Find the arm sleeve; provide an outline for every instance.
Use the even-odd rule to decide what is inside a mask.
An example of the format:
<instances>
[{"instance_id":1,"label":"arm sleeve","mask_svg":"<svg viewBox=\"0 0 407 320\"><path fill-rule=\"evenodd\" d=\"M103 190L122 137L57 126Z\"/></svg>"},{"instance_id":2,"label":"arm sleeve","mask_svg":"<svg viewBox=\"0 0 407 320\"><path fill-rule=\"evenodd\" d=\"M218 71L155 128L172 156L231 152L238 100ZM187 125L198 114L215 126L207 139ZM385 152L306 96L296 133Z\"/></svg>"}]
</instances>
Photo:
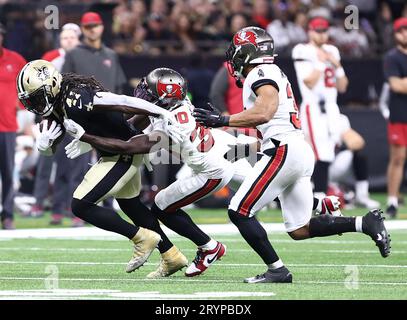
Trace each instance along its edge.
<instances>
[{"instance_id":1,"label":"arm sleeve","mask_svg":"<svg viewBox=\"0 0 407 320\"><path fill-rule=\"evenodd\" d=\"M226 68L222 67L223 68L219 69L215 76L213 81L212 82L210 90L210 100L220 111L224 112L228 111L228 109L225 102L225 96L226 92L228 89L228 72Z\"/></svg>"},{"instance_id":2,"label":"arm sleeve","mask_svg":"<svg viewBox=\"0 0 407 320\"><path fill-rule=\"evenodd\" d=\"M73 60L72 54L71 52L67 52L65 56L65 61L62 67L62 68L61 72L64 73L75 72Z\"/></svg>"},{"instance_id":3,"label":"arm sleeve","mask_svg":"<svg viewBox=\"0 0 407 320\"><path fill-rule=\"evenodd\" d=\"M144 110L152 114L161 115L168 118L172 118L172 113L156 105L139 98L124 95L120 95L109 92L98 92L94 97L94 105L106 105L113 106L111 105L126 106L132 108Z\"/></svg>"},{"instance_id":4,"label":"arm sleeve","mask_svg":"<svg viewBox=\"0 0 407 320\"><path fill-rule=\"evenodd\" d=\"M399 67L396 60L395 60L393 56L389 55L386 55L384 59L384 63L383 63L385 79L388 81L390 77L402 77L400 68Z\"/></svg>"}]
</instances>

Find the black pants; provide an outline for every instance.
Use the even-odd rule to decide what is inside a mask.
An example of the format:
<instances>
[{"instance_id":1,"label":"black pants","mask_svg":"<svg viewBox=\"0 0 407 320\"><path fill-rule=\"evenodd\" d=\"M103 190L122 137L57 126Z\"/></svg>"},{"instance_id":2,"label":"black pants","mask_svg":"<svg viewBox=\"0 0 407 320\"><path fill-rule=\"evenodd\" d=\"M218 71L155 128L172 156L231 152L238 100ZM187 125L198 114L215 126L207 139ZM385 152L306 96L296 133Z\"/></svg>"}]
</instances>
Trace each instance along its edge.
<instances>
[{"instance_id":1,"label":"black pants","mask_svg":"<svg viewBox=\"0 0 407 320\"><path fill-rule=\"evenodd\" d=\"M3 220L6 218L13 218L14 204L13 174L14 170L14 162L16 142L16 132L0 132L0 173L2 185L2 197L1 202L3 208L1 214L1 219Z\"/></svg>"}]
</instances>

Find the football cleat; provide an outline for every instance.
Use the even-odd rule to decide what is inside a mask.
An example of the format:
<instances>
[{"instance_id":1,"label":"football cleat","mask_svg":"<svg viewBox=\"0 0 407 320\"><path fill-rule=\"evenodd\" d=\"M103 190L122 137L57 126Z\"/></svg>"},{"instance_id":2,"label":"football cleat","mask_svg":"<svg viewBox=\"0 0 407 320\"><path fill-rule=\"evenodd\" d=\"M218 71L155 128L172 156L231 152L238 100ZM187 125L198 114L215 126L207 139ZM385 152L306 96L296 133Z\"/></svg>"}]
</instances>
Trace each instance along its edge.
<instances>
[{"instance_id":1,"label":"football cleat","mask_svg":"<svg viewBox=\"0 0 407 320\"><path fill-rule=\"evenodd\" d=\"M63 221L64 215L62 214L57 213L53 213L52 215L51 213L51 219L49 223L51 225L61 225Z\"/></svg>"},{"instance_id":2,"label":"football cleat","mask_svg":"<svg viewBox=\"0 0 407 320\"><path fill-rule=\"evenodd\" d=\"M147 260L153 251L157 246L161 238L159 234L151 230L140 227L139 231L135 235L132 240L134 244L134 251L132 259L128 263L126 268L126 272L129 273L134 271L143 265Z\"/></svg>"},{"instance_id":3,"label":"football cleat","mask_svg":"<svg viewBox=\"0 0 407 320\"><path fill-rule=\"evenodd\" d=\"M221 259L226 253L226 246L219 242L217 242L217 246L211 250L204 250L199 248L196 256L192 263L188 267L185 273L186 277L191 277L196 276L201 274L211 265L216 261Z\"/></svg>"},{"instance_id":4,"label":"football cleat","mask_svg":"<svg viewBox=\"0 0 407 320\"><path fill-rule=\"evenodd\" d=\"M386 210L386 214L388 217L388 218L392 219L396 218L397 214L397 209L398 209L397 207L393 205L389 205Z\"/></svg>"},{"instance_id":5,"label":"football cleat","mask_svg":"<svg viewBox=\"0 0 407 320\"><path fill-rule=\"evenodd\" d=\"M292 275L288 269L284 266L277 269L271 270L269 270L262 274L255 276L256 277L247 278L243 281L246 283L292 283Z\"/></svg>"},{"instance_id":6,"label":"football cleat","mask_svg":"<svg viewBox=\"0 0 407 320\"><path fill-rule=\"evenodd\" d=\"M391 247L390 244L391 242L390 235L388 234L383 221L385 218L382 216L383 212L379 209L375 209L368 212L362 219L362 229L363 233L369 235L379 248L381 254L383 258L389 256Z\"/></svg>"},{"instance_id":7,"label":"football cleat","mask_svg":"<svg viewBox=\"0 0 407 320\"><path fill-rule=\"evenodd\" d=\"M168 277L176 272L180 270L188 265L188 260L181 252L177 247L173 246L168 250L161 255L160 263L158 269L148 274L146 278L157 278Z\"/></svg>"},{"instance_id":8,"label":"football cleat","mask_svg":"<svg viewBox=\"0 0 407 320\"><path fill-rule=\"evenodd\" d=\"M342 214L340 210L340 206L341 204L338 196L327 196L321 200L321 209L320 214L329 214L333 216L342 216Z\"/></svg>"}]
</instances>

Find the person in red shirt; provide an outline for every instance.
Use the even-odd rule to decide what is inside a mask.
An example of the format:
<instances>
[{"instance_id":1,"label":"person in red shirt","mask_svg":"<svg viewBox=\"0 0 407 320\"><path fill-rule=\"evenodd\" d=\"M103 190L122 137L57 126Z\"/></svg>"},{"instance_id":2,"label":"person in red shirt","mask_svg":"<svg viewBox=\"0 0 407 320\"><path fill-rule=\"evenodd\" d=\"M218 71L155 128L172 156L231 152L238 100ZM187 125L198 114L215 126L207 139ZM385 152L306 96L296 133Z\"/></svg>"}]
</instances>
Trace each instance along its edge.
<instances>
[{"instance_id":1,"label":"person in red shirt","mask_svg":"<svg viewBox=\"0 0 407 320\"><path fill-rule=\"evenodd\" d=\"M19 72L26 63L25 59L17 53L3 47L3 43L6 32L4 26L0 23L0 95L1 97L0 104L0 174L2 183L1 202L2 206L1 219L3 229L14 229L13 217L14 201L13 179L14 161L17 125L16 115L19 105L16 86L16 78Z\"/></svg>"}]
</instances>

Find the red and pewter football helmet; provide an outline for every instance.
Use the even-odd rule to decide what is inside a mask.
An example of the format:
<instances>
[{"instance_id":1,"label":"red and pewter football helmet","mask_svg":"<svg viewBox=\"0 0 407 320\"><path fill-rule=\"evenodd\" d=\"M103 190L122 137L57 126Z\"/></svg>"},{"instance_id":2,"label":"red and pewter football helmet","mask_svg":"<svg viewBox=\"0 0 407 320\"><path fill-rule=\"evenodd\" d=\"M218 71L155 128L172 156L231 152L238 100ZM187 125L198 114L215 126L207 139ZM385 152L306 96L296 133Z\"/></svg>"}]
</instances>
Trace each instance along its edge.
<instances>
[{"instance_id":1,"label":"red and pewter football helmet","mask_svg":"<svg viewBox=\"0 0 407 320\"><path fill-rule=\"evenodd\" d=\"M270 63L274 63L274 40L265 30L257 27L246 27L237 32L234 36L229 47L226 52L226 60L228 64L230 73L237 79L242 77L244 69L247 65L253 65Z\"/></svg>"},{"instance_id":2,"label":"red and pewter football helmet","mask_svg":"<svg viewBox=\"0 0 407 320\"><path fill-rule=\"evenodd\" d=\"M157 103L158 105L166 108L170 108L179 102L185 99L187 92L187 85L186 81L179 73L174 70L167 68L157 68L152 71L142 80L150 97L152 101Z\"/></svg>"}]
</instances>

